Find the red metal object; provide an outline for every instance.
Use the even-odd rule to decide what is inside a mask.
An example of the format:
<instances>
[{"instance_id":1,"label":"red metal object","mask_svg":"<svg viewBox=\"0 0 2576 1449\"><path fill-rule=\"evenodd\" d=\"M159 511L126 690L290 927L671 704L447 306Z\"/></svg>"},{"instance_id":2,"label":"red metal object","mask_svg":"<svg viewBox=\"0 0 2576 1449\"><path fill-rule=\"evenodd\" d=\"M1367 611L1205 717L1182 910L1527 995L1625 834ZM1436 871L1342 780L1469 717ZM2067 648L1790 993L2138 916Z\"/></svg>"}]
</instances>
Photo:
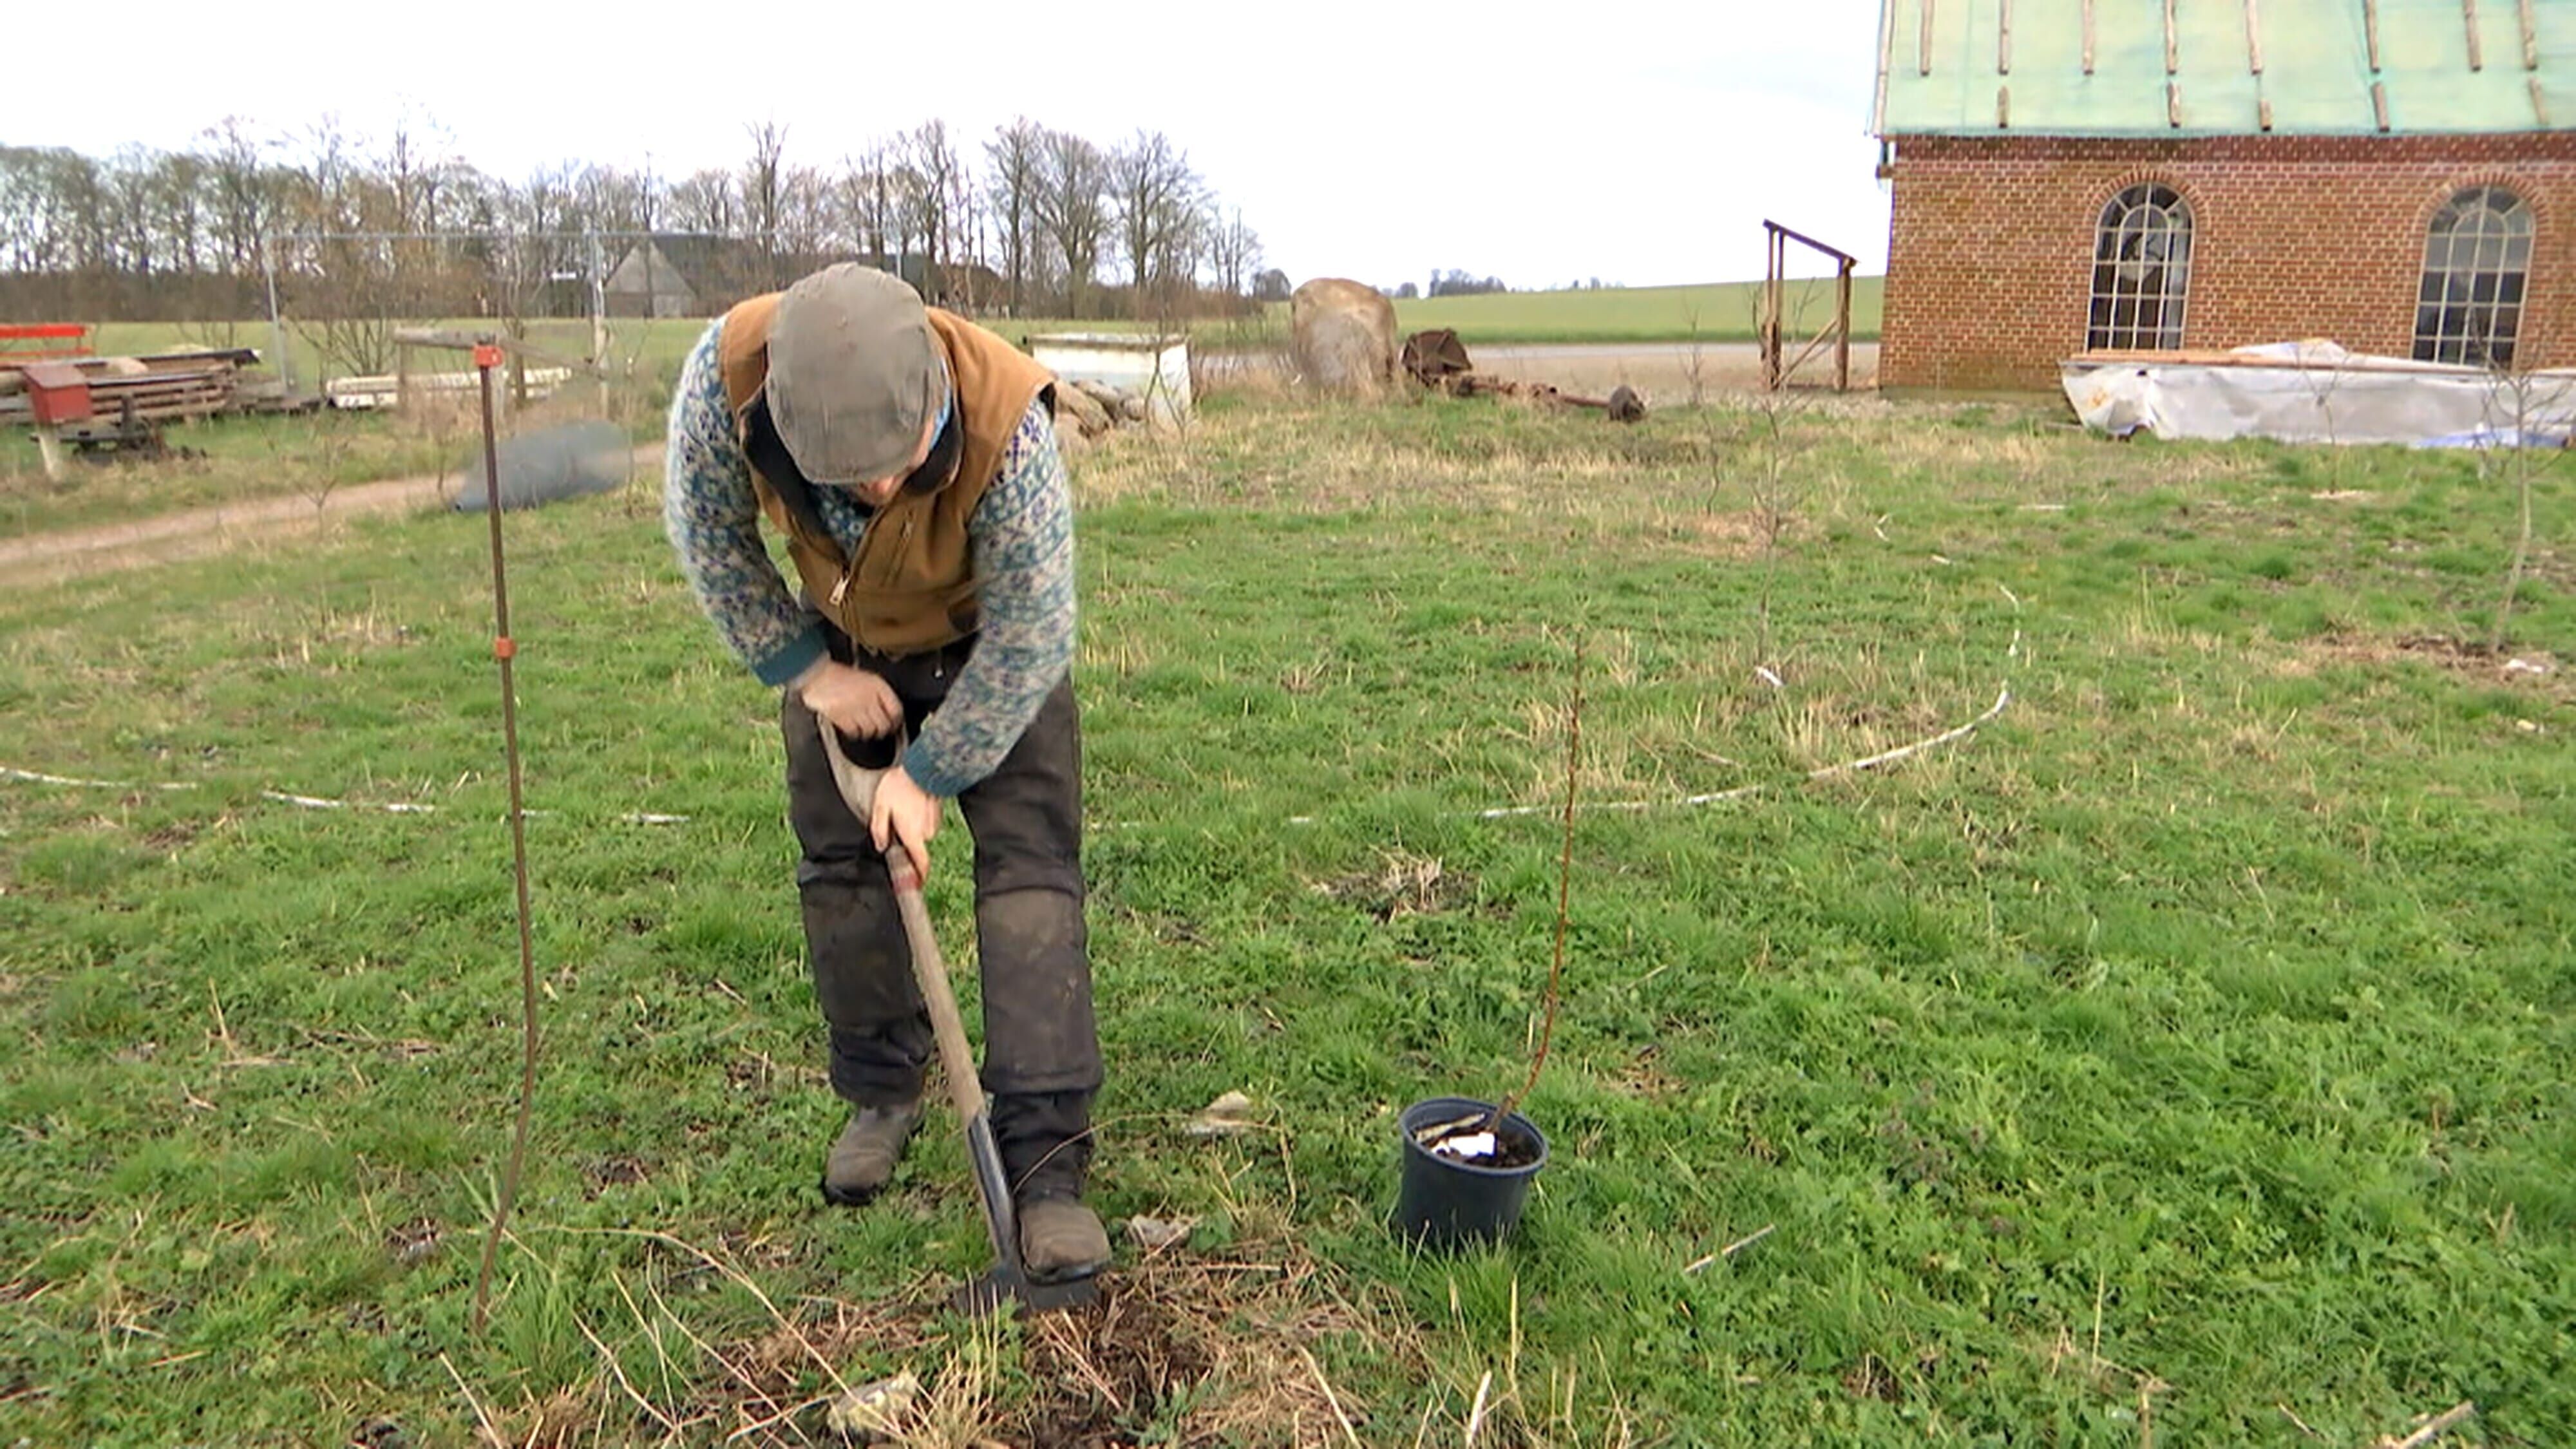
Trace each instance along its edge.
<instances>
[{"instance_id":1,"label":"red metal object","mask_svg":"<svg viewBox=\"0 0 2576 1449\"><path fill-rule=\"evenodd\" d=\"M483 343L475 345L472 355L474 365L479 369L492 369L502 366L504 359L502 349L496 344Z\"/></svg>"},{"instance_id":2,"label":"red metal object","mask_svg":"<svg viewBox=\"0 0 2576 1449\"><path fill-rule=\"evenodd\" d=\"M47 426L84 421L95 415L89 382L78 368L64 363L32 363L20 369L25 377L33 422Z\"/></svg>"},{"instance_id":3,"label":"red metal object","mask_svg":"<svg viewBox=\"0 0 2576 1449\"><path fill-rule=\"evenodd\" d=\"M0 347L0 360L25 360L49 358L66 358L90 355L94 350L89 341L91 329L87 324L67 323L0 324L0 344L13 344ZM68 342L68 346L22 346L14 344L39 344Z\"/></svg>"}]
</instances>

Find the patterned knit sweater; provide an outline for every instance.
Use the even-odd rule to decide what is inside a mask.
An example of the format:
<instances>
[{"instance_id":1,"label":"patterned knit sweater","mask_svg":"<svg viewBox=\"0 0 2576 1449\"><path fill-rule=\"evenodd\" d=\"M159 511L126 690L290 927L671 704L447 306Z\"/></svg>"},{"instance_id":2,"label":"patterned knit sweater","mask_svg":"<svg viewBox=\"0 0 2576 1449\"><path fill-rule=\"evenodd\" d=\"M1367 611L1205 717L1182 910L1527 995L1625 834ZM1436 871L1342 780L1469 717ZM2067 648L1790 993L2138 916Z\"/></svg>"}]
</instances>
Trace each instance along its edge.
<instances>
[{"instance_id":1,"label":"patterned knit sweater","mask_svg":"<svg viewBox=\"0 0 2576 1449\"><path fill-rule=\"evenodd\" d=\"M933 796L954 797L994 771L1070 666L1076 640L1072 521L1068 481L1043 400L1031 406L1007 445L999 474L980 499L969 521L971 561L980 583L981 632L970 659L903 758L907 774ZM664 505L665 527L697 599L729 647L764 684L784 687L827 652L821 619L794 595L764 545L752 472L733 426L717 360L718 325L709 328L684 363L670 412ZM854 550L872 515L847 489L818 485L814 491L822 520L844 550Z\"/></svg>"}]
</instances>

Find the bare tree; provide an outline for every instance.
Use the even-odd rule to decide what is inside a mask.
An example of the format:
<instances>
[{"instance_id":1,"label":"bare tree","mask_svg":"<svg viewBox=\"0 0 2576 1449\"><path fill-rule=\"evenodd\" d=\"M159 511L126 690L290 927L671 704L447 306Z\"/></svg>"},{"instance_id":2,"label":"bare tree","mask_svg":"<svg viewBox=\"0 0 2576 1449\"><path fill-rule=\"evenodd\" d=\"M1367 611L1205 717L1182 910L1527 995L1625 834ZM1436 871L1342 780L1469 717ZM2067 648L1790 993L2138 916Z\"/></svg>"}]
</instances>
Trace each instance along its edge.
<instances>
[{"instance_id":1,"label":"bare tree","mask_svg":"<svg viewBox=\"0 0 2576 1449\"><path fill-rule=\"evenodd\" d=\"M1011 312L1018 316L1025 307L1031 255L1037 237L1043 175L1044 131L1024 116L1000 129L984 148L991 170L986 192L990 202Z\"/></svg>"},{"instance_id":2,"label":"bare tree","mask_svg":"<svg viewBox=\"0 0 2576 1449\"><path fill-rule=\"evenodd\" d=\"M741 191L745 227L752 241L763 255L774 258L778 249L778 232L786 183L782 161L787 129L773 122L764 122L747 127L754 153L744 167ZM768 285L775 285L780 279L773 275L762 280Z\"/></svg>"},{"instance_id":3,"label":"bare tree","mask_svg":"<svg viewBox=\"0 0 2576 1449\"><path fill-rule=\"evenodd\" d=\"M810 266L827 248L835 227L830 183L819 172L809 167L792 167L781 188L777 251L797 267Z\"/></svg>"},{"instance_id":4,"label":"bare tree","mask_svg":"<svg viewBox=\"0 0 2576 1449\"><path fill-rule=\"evenodd\" d=\"M676 183L670 191L668 214L674 230L719 235L735 235L741 218L735 179L729 171L705 168Z\"/></svg>"},{"instance_id":5,"label":"bare tree","mask_svg":"<svg viewBox=\"0 0 2576 1449\"><path fill-rule=\"evenodd\" d=\"M577 159L515 185L468 165L432 117L407 111L371 140L330 117L289 136L271 137L237 117L222 119L177 153L133 146L99 159L64 148L0 147L0 305L14 312L156 318L211 328L263 309L272 261L282 310L331 355L331 371L383 370L388 319L440 315L518 315L566 301L548 288L592 265L590 235L667 229L751 240L773 274L848 249L874 255L942 302L1096 313L1103 265L1118 252L1140 316L1194 299L1203 287L1259 290L1259 243L1239 214L1220 212L1167 135L1141 130L1115 159L1088 139L1016 119L961 156L953 131L936 118L846 159L829 176L785 161L787 127L774 121L750 126L748 162L703 170L672 183ZM746 273L732 283L772 285L785 278Z\"/></svg>"},{"instance_id":6,"label":"bare tree","mask_svg":"<svg viewBox=\"0 0 2576 1449\"><path fill-rule=\"evenodd\" d=\"M842 185L842 207L848 228L863 251L874 257L891 258L890 243L896 242L901 230L900 199L893 175L895 164L888 145L882 141L872 144L860 158L845 161Z\"/></svg>"},{"instance_id":7,"label":"bare tree","mask_svg":"<svg viewBox=\"0 0 2576 1449\"><path fill-rule=\"evenodd\" d=\"M1131 309L1137 317L1145 316L1152 285L1189 272L1187 252L1200 211L1203 186L1185 157L1162 132L1141 130L1109 159L1110 184L1132 283Z\"/></svg>"},{"instance_id":8,"label":"bare tree","mask_svg":"<svg viewBox=\"0 0 2576 1449\"><path fill-rule=\"evenodd\" d=\"M1229 216L1219 215L1212 203L1202 228L1206 241L1206 254L1214 285L1229 297L1242 297L1262 260L1261 246L1257 233L1243 222L1240 208L1235 208Z\"/></svg>"},{"instance_id":9,"label":"bare tree","mask_svg":"<svg viewBox=\"0 0 2576 1449\"><path fill-rule=\"evenodd\" d=\"M372 374L386 372L395 358L391 334L400 311L398 261L380 233L398 230L391 213L392 191L362 158L362 141L343 130L337 116L327 114L305 132L302 164L296 168L288 211L297 232L290 254L295 285L291 303L297 329L321 352L326 370L334 363L351 373Z\"/></svg>"},{"instance_id":10,"label":"bare tree","mask_svg":"<svg viewBox=\"0 0 2576 1449\"><path fill-rule=\"evenodd\" d=\"M955 252L964 204L965 169L942 121L934 118L903 137L901 147L906 167L912 176L911 196L916 232L921 239L924 261L921 275L924 293L933 301L945 300L952 288L946 272Z\"/></svg>"},{"instance_id":11,"label":"bare tree","mask_svg":"<svg viewBox=\"0 0 2576 1449\"><path fill-rule=\"evenodd\" d=\"M2502 653L2507 644L2511 619L2526 576L2534 532L2533 494L2536 477L2566 455L2565 445L2539 446L2541 433L2563 429L2570 410L2570 387L2564 382L2544 379L2527 366L2509 363L2495 364L2487 414L2489 431L2501 433L2501 448L2482 449L2478 464L2482 478L2498 467L2514 490L2518 522L2489 639L2490 653ZM2498 349L2492 335L2485 342L2484 356L2511 356L2511 342Z\"/></svg>"},{"instance_id":12,"label":"bare tree","mask_svg":"<svg viewBox=\"0 0 2576 1449\"><path fill-rule=\"evenodd\" d=\"M205 132L200 154L208 170L216 238L231 272L242 277L260 271L263 240L273 228L278 202L277 176L269 160L271 144L248 133L241 119L231 116Z\"/></svg>"},{"instance_id":13,"label":"bare tree","mask_svg":"<svg viewBox=\"0 0 2576 1449\"><path fill-rule=\"evenodd\" d=\"M1095 279L1109 222L1109 171L1107 158L1096 145L1071 132L1046 132L1037 222L1063 266L1068 313L1081 318L1089 288Z\"/></svg>"}]
</instances>

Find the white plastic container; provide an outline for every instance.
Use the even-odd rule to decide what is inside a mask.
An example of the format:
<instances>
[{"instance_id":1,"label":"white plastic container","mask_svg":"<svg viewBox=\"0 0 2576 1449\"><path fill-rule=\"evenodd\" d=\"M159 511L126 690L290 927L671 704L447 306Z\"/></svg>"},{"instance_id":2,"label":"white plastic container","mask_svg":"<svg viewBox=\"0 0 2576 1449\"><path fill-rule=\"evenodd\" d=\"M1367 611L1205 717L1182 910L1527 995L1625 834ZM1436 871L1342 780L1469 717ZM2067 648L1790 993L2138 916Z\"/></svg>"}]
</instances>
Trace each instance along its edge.
<instances>
[{"instance_id":1,"label":"white plastic container","mask_svg":"<svg viewBox=\"0 0 2576 1449\"><path fill-rule=\"evenodd\" d=\"M1177 426L1193 409L1187 339L1179 336L1107 333L1057 333L1031 336L1027 341L1032 358L1065 382L1089 381L1135 392L1146 400L1149 419L1158 425Z\"/></svg>"}]
</instances>

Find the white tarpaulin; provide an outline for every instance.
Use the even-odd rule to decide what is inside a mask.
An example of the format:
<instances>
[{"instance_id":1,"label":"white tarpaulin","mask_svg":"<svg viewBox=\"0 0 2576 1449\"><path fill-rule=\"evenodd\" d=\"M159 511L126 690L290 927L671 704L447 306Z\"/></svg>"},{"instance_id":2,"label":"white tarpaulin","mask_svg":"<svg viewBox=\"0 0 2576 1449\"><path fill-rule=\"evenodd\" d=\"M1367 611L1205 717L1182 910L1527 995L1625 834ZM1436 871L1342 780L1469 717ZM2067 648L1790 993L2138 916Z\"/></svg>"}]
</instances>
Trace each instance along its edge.
<instances>
[{"instance_id":1,"label":"white tarpaulin","mask_svg":"<svg viewBox=\"0 0 2576 1449\"><path fill-rule=\"evenodd\" d=\"M2254 437L2300 442L2427 444L2439 441L2469 441L2520 432L2557 442L2576 426L2576 370L2560 369L2519 374L2350 352L2331 341L2308 340L2209 352L2080 357L2061 363L2061 386L2085 425L2121 437L2142 428L2162 438L2213 440Z\"/></svg>"}]
</instances>

